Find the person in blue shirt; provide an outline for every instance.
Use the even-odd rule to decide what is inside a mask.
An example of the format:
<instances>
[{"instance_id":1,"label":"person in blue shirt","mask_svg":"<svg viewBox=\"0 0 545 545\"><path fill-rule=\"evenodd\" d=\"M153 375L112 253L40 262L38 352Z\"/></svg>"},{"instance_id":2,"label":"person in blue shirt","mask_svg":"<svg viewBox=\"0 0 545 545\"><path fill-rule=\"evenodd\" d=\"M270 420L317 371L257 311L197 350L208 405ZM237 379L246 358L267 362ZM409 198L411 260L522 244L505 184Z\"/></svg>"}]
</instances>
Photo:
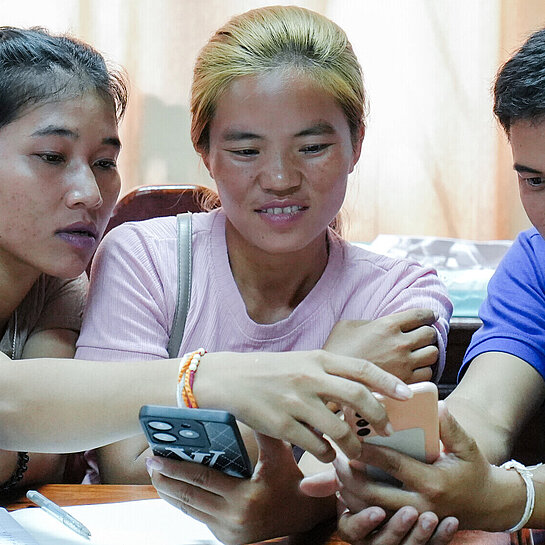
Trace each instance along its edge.
<instances>
[{"instance_id":1,"label":"person in blue shirt","mask_svg":"<svg viewBox=\"0 0 545 545\"><path fill-rule=\"evenodd\" d=\"M545 529L545 464L528 468L514 461L507 462L516 439L526 421L545 402L545 44L545 28L532 35L498 72L494 88L494 112L509 138L522 204L534 227L519 234L488 285L488 295L480 310L483 326L474 336L465 356L460 373L460 383L440 408L440 434L444 449L438 460L430 466L391 450L369 445L364 448L360 461L383 469L404 483L403 488L394 488L369 481L353 462L337 462L338 493L348 509L340 516L339 527L344 538L354 544L388 545L426 543L440 545L450 542L459 521L459 528L514 532L523 527ZM306 482L306 490L315 494L324 483ZM396 514L383 525L387 512Z\"/></svg>"}]
</instances>

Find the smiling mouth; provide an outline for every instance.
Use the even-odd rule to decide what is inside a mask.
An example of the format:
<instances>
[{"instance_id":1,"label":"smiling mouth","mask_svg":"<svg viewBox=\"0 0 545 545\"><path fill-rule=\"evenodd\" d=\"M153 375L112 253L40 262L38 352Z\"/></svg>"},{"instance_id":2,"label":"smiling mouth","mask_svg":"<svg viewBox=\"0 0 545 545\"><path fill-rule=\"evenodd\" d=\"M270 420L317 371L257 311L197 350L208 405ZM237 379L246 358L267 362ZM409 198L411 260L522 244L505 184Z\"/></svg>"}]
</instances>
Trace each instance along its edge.
<instances>
[{"instance_id":1,"label":"smiling mouth","mask_svg":"<svg viewBox=\"0 0 545 545\"><path fill-rule=\"evenodd\" d=\"M302 210L306 210L308 207L293 205L294 206L280 207L274 207L263 209L256 210L258 211L256 212L269 214L273 215L292 214Z\"/></svg>"}]
</instances>

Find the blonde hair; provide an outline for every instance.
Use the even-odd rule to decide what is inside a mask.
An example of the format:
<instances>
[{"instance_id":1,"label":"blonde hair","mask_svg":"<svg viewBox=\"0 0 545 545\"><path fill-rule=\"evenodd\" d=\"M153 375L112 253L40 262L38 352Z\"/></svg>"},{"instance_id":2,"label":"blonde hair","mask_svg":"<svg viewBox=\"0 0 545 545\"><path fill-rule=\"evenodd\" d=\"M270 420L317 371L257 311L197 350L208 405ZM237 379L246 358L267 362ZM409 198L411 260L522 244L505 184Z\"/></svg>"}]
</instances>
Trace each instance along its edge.
<instances>
[{"instance_id":1,"label":"blonde hair","mask_svg":"<svg viewBox=\"0 0 545 545\"><path fill-rule=\"evenodd\" d=\"M195 64L191 98L191 138L196 151L202 155L209 151L209 128L219 97L236 77L262 74L281 68L292 68L302 71L335 99L343 109L350 128L353 145L357 145L365 127L366 101L361 68L344 31L329 19L315 12L297 6L270 6L249 11L233 18L224 26L218 30L201 51Z\"/></svg>"}]
</instances>

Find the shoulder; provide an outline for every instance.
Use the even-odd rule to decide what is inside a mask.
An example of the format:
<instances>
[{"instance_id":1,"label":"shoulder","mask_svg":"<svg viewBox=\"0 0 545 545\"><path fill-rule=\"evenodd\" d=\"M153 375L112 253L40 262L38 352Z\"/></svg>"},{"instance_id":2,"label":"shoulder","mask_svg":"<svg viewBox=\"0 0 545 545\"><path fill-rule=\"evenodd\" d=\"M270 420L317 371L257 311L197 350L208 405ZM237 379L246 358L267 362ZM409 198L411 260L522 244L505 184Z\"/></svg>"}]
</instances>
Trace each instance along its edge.
<instances>
[{"instance_id":1,"label":"shoulder","mask_svg":"<svg viewBox=\"0 0 545 545\"><path fill-rule=\"evenodd\" d=\"M517 259L518 258L523 258L533 262L537 262L541 268L543 262L543 258L545 255L545 241L539 232L534 228L533 228L520 232L516 238L511 247L506 254L506 261L509 262Z\"/></svg>"},{"instance_id":2,"label":"shoulder","mask_svg":"<svg viewBox=\"0 0 545 545\"><path fill-rule=\"evenodd\" d=\"M365 245L358 243L351 243L341 239L337 239L337 243L342 247L343 264L348 271L352 269L360 274L363 272L379 277L392 276L403 276L416 274L418 275L431 273L436 274L434 269L423 266L413 259L393 257L377 253L365 248Z\"/></svg>"},{"instance_id":3,"label":"shoulder","mask_svg":"<svg viewBox=\"0 0 545 545\"><path fill-rule=\"evenodd\" d=\"M87 296L88 284L87 275L84 273L75 279L62 279L43 274L39 278L18 308L19 315L21 319L21 326L28 334L48 329L68 329L79 331L81 319Z\"/></svg>"},{"instance_id":4,"label":"shoulder","mask_svg":"<svg viewBox=\"0 0 545 545\"><path fill-rule=\"evenodd\" d=\"M536 229L532 228L519 234L499 264L496 271L491 280L489 286L493 288L500 283L513 283L528 288L535 284L545 285L545 241Z\"/></svg>"},{"instance_id":5,"label":"shoulder","mask_svg":"<svg viewBox=\"0 0 545 545\"><path fill-rule=\"evenodd\" d=\"M34 304L38 301L46 301L69 293L83 299L86 295L88 287L88 279L86 274L82 273L80 276L70 279L64 279L42 274L35 283L27 295L24 301L29 301Z\"/></svg>"},{"instance_id":6,"label":"shoulder","mask_svg":"<svg viewBox=\"0 0 545 545\"><path fill-rule=\"evenodd\" d=\"M336 240L342 251L334 253L340 256L336 285L341 286L369 308L376 306L375 317L388 312L395 312L408 308L422 307L438 310L440 315L449 316L451 307L446 288L437 275L435 269L423 266L413 259L387 256L370 251L362 245L352 244L342 240Z\"/></svg>"}]
</instances>

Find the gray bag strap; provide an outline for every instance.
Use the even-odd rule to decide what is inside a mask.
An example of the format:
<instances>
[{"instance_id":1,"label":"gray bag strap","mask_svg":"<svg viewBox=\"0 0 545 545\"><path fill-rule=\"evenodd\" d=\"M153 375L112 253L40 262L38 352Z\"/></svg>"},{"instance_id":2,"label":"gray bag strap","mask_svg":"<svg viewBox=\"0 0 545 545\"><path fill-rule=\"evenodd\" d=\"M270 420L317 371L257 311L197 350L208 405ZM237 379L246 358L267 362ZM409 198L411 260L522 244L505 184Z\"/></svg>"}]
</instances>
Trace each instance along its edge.
<instances>
[{"instance_id":1,"label":"gray bag strap","mask_svg":"<svg viewBox=\"0 0 545 545\"><path fill-rule=\"evenodd\" d=\"M169 342L167 347L169 358L176 358L178 355L184 332L187 315L190 303L192 278L192 221L191 212L177 215L177 263L178 267L177 282L177 297L175 313Z\"/></svg>"}]
</instances>

